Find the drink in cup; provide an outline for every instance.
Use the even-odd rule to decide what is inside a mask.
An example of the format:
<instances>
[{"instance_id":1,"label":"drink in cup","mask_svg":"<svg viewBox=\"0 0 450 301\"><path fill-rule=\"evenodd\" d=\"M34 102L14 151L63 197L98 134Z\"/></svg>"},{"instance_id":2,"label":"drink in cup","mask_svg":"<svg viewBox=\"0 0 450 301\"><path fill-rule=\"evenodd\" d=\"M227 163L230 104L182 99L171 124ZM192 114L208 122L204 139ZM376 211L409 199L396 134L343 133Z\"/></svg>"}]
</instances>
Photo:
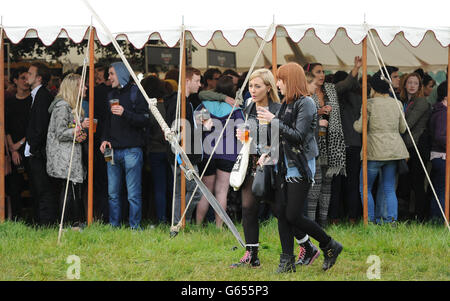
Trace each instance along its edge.
<instances>
[{"instance_id":1,"label":"drink in cup","mask_svg":"<svg viewBox=\"0 0 450 301\"><path fill-rule=\"evenodd\" d=\"M209 111L205 108L204 108L195 113L195 117L197 124L200 124L207 120L211 118Z\"/></svg>"},{"instance_id":2,"label":"drink in cup","mask_svg":"<svg viewBox=\"0 0 450 301\"><path fill-rule=\"evenodd\" d=\"M325 136L326 134L327 128L323 126L319 126L319 134L317 135L321 136Z\"/></svg>"},{"instance_id":3,"label":"drink in cup","mask_svg":"<svg viewBox=\"0 0 450 301\"><path fill-rule=\"evenodd\" d=\"M96 132L98 120L97 119L93 119L93 133L95 133Z\"/></svg>"},{"instance_id":4,"label":"drink in cup","mask_svg":"<svg viewBox=\"0 0 450 301\"><path fill-rule=\"evenodd\" d=\"M258 119L260 125L266 125L270 124L270 122L266 120L264 120ZM257 107L257 112L261 111L261 109L259 108L264 108L268 110L269 107L261 107Z\"/></svg>"},{"instance_id":5,"label":"drink in cup","mask_svg":"<svg viewBox=\"0 0 450 301\"><path fill-rule=\"evenodd\" d=\"M111 108L116 105L119 105L119 99L112 99L109 101L110 105Z\"/></svg>"},{"instance_id":6,"label":"drink in cup","mask_svg":"<svg viewBox=\"0 0 450 301\"><path fill-rule=\"evenodd\" d=\"M113 150L111 148L107 147L106 146L104 153L104 157L106 162L112 161L113 159Z\"/></svg>"},{"instance_id":7,"label":"drink in cup","mask_svg":"<svg viewBox=\"0 0 450 301\"><path fill-rule=\"evenodd\" d=\"M320 126L319 124L319 136L325 136L327 131L327 127L323 126ZM328 115L322 115L321 119L326 120L328 121L329 117Z\"/></svg>"},{"instance_id":8,"label":"drink in cup","mask_svg":"<svg viewBox=\"0 0 450 301\"><path fill-rule=\"evenodd\" d=\"M211 118L210 112L205 108L204 107L201 111L201 120L204 121L205 121Z\"/></svg>"},{"instance_id":9,"label":"drink in cup","mask_svg":"<svg viewBox=\"0 0 450 301\"><path fill-rule=\"evenodd\" d=\"M243 143L248 142L249 139L250 129L249 125L246 123L241 123L243 124L239 124L237 128L238 128L239 131L243 132L243 137L241 137L240 141Z\"/></svg>"}]
</instances>

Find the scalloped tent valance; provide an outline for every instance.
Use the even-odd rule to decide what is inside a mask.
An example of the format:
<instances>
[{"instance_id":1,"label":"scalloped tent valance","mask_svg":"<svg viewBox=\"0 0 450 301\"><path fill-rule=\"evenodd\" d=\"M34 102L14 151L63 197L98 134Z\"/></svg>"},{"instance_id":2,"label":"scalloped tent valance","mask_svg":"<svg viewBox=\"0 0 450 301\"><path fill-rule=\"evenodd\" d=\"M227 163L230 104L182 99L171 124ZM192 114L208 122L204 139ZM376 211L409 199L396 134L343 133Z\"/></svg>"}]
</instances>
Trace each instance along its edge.
<instances>
[{"instance_id":1,"label":"scalloped tent valance","mask_svg":"<svg viewBox=\"0 0 450 301\"><path fill-rule=\"evenodd\" d=\"M382 0L371 2L351 0L347 1L324 0L320 1L262 0L256 2L233 0L222 2L208 0L188 1L182 0L162 1L148 1L88 0L116 37L121 36L125 37L137 48L142 48L152 35L156 34L171 47L178 42L183 22L186 30L192 34L193 39L203 46L211 40L215 32L220 31L228 42L235 47L242 39L247 30L253 29L259 37L264 38L270 25L274 22L281 30L277 30L277 34L284 31L296 42L302 39L308 29L313 28L318 38L324 43L329 43L336 34L338 28L344 28L351 41L358 45L366 35L364 24L365 19L370 28L376 30L383 44L388 46L401 31L406 39L413 47L419 45L427 31L432 30L438 42L444 47L450 45L450 24L446 0L423 1L411 0L407 2ZM85 37L92 19L91 14L82 0L47 0L33 1L29 0L15 1L2 0L0 14L6 36L14 43L18 43L24 38L37 35L45 45L50 45L59 37L68 37L78 44ZM97 37L103 45L109 44L110 40L94 19L92 23L97 31Z\"/></svg>"}]
</instances>

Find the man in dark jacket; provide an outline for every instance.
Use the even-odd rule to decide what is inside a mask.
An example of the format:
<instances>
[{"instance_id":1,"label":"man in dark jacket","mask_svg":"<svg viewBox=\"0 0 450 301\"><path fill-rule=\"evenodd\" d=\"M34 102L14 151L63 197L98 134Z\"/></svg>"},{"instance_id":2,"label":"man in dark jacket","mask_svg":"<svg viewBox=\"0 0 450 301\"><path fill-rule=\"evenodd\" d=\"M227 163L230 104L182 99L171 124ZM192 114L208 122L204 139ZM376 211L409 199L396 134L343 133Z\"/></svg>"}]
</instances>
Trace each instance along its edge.
<instances>
[{"instance_id":1,"label":"man in dark jacket","mask_svg":"<svg viewBox=\"0 0 450 301\"><path fill-rule=\"evenodd\" d=\"M128 199L130 205L129 214L129 223L131 228L135 229L139 229L142 215L142 185L141 180L142 176L143 156L142 148L145 144L145 128L149 122L149 111L147 103L137 87L130 80L130 74L122 62L117 62L112 64L109 70L109 78L112 84L113 89L108 95L109 100L115 99L119 101L119 104L110 107L110 113L106 114L102 135L103 139L100 149L103 154L108 146L113 149L113 160L107 163L109 206L109 221L112 226L119 226L121 218L121 204L120 197L124 174L127 187Z\"/></svg>"},{"instance_id":2,"label":"man in dark jacket","mask_svg":"<svg viewBox=\"0 0 450 301\"><path fill-rule=\"evenodd\" d=\"M96 200L94 204L94 216L99 219L101 219L105 222L109 222L108 190L107 173L106 161L104 161L103 156L99 149L102 142L102 133L105 120L107 115L110 113L108 99L108 95L112 89L108 77L108 67L96 63L95 68L94 107L94 116L98 121L98 125L96 133L94 135L94 168L95 172L94 191L94 199Z\"/></svg>"},{"instance_id":3,"label":"man in dark jacket","mask_svg":"<svg viewBox=\"0 0 450 301\"><path fill-rule=\"evenodd\" d=\"M48 109L54 98L46 88L46 86L50 78L50 71L48 67L41 63L34 63L29 67L28 74L28 83L31 89L32 102L29 121L26 134L26 142L24 154L29 160L31 189L35 204L35 217L41 225L48 225L57 222L57 201L48 175L46 171L46 146L47 134L50 117Z\"/></svg>"},{"instance_id":4,"label":"man in dark jacket","mask_svg":"<svg viewBox=\"0 0 450 301\"><path fill-rule=\"evenodd\" d=\"M186 68L186 116L185 122L186 136L186 152L190 161L198 173L197 164L201 162L202 157L201 142L201 131L197 135L195 130L199 128L195 123L193 113L195 109L189 100L189 96L198 92L201 85L200 78L201 78L201 74L199 70L194 68ZM166 123L171 127L176 118L177 93L175 92L163 100L166 111ZM181 172L179 167L177 165L176 190L175 195L174 222L178 223L181 217L181 191L180 187L181 177ZM201 196L200 194L200 190L198 189L186 214L186 220L190 221L193 211ZM196 186L194 179L190 181L186 180L186 206L189 201ZM174 158L174 153L169 150L169 162L173 170Z\"/></svg>"},{"instance_id":5,"label":"man in dark jacket","mask_svg":"<svg viewBox=\"0 0 450 301\"><path fill-rule=\"evenodd\" d=\"M337 175L333 177L330 205L328 216L332 223L337 223L340 218L348 219L350 223L355 223L362 213L362 209L359 192L360 155L362 142L361 134L357 133L353 127L353 123L358 120L360 115L362 102L362 93L360 84L356 80L351 82L351 88L338 95L342 126L346 150L346 176L342 175ZM346 79L349 75L344 71L337 71L334 76L333 83L336 84Z\"/></svg>"}]
</instances>

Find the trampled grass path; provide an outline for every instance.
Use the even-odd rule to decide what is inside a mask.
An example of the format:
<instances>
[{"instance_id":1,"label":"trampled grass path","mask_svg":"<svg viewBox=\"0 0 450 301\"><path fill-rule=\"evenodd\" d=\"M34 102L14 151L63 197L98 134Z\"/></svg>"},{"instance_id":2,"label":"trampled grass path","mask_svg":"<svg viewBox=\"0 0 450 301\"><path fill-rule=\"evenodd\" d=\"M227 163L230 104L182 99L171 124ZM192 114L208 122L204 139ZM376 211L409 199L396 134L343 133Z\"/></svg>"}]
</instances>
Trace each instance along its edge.
<instances>
[{"instance_id":1,"label":"trampled grass path","mask_svg":"<svg viewBox=\"0 0 450 301\"><path fill-rule=\"evenodd\" d=\"M67 280L67 270L74 266L67 262L68 256L75 255L80 258L80 280L189 281L286 281L345 280L378 281L375 279L368 279L367 270L371 276L376 272L376 261L368 261L370 255L376 255L379 260L380 280L391 281L424 280L428 281L441 280L446 281L450 280L450 235L444 225L418 224L399 224L397 228L371 225L365 227L361 224L355 226L345 225L331 226L326 229L328 233L343 244L344 250L334 267L325 273L321 269L323 254L309 267L298 267L296 273L279 275L275 273L281 252L276 221L272 219L262 225L260 232L260 253L261 267L257 269L244 268L232 269L228 265L238 261L244 252L241 247L233 248L239 244L228 229L219 230L213 225L202 227L189 225L174 238L169 239L169 226L148 227L141 231L133 231L128 228L113 229L109 226L97 223L81 232L75 232L69 229L63 235L61 245L57 245L58 228L35 229L20 223L6 222L0 225L0 280ZM242 226L238 224L237 228L242 233Z\"/></svg>"}]
</instances>

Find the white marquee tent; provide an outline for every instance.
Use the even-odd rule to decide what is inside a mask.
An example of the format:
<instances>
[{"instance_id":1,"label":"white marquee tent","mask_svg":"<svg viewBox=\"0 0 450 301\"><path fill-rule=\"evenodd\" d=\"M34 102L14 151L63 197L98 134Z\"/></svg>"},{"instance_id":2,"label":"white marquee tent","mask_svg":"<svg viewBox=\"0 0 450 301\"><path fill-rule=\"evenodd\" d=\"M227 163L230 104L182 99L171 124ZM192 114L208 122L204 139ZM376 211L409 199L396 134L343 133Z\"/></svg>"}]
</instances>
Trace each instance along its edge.
<instances>
[{"instance_id":1,"label":"white marquee tent","mask_svg":"<svg viewBox=\"0 0 450 301\"><path fill-rule=\"evenodd\" d=\"M138 1L100 0L42 0L38 1L24 0L20 1L0 0L1 30L12 43L18 43L23 39L29 37L39 37L45 45L50 45L59 37L72 39L77 44L87 37L90 25L95 27L98 40L104 45L111 42L109 36L99 24L83 1L88 1L113 34L116 39L125 38L137 48L143 48L149 39L161 38L169 47L175 46L180 39L183 29L188 32L193 40L201 46L205 46L214 38L214 44L220 41L216 37L222 35L225 41L233 46L243 43L251 43L252 37L264 38L268 43L276 35L279 40L278 63L283 63L286 55L284 37L288 36L296 43L300 43L303 55L314 56L314 61L319 61L330 68L345 69L353 64L353 57L362 53L361 43L370 29L378 35L379 43L389 47L380 47L386 62L409 70L420 66L427 70L436 70L448 64L447 51L444 47L448 47L450 43L450 22L448 16L449 7L448 0L433 0L425 2L416 0L402 1L381 0L375 1L345 0L337 1L330 0L314 1L270 0L248 1L231 0L223 2L207 0ZM245 53L252 58L256 52L257 45L247 47L243 44ZM368 65L377 68L369 55ZM0 197L4 198L3 186ZM4 156L0 148L0 157Z\"/></svg>"},{"instance_id":2,"label":"white marquee tent","mask_svg":"<svg viewBox=\"0 0 450 301\"><path fill-rule=\"evenodd\" d=\"M137 48L142 48L149 39L161 39L170 47L175 46L180 39L182 24L200 50L194 57L193 65L202 68L206 63L204 56L206 48L237 51L237 67L248 68L262 39L273 22L277 27L278 49L278 63L284 63L292 51L286 40L287 35L299 45L302 52L306 57L323 63L327 69L338 70L352 65L354 56L361 54L361 43L367 33L364 23L375 32L383 55L387 63L395 65L408 72L420 66L427 71L443 70L447 64L447 47L450 43L450 26L447 15L450 4L444 0L435 0L425 3L415 0L406 2L381 0L374 2L349 0L337 1L301 1L283 0L275 1L261 0L257 2L232 0L221 3L204 0L145 1L89 0L91 5L118 39L126 38ZM68 37L77 43L86 37L90 23L96 28L99 41L105 46L110 40L81 0L60 1L54 0L44 0L37 2L29 0L15 1L1 0L0 15L6 36L15 44L27 37L39 37L45 45L50 45L57 37ZM369 70L378 68L369 50L368 62ZM271 46L267 44L263 54L271 60ZM262 56L257 65L265 65ZM272 32L267 35L269 41L273 36Z\"/></svg>"}]
</instances>

